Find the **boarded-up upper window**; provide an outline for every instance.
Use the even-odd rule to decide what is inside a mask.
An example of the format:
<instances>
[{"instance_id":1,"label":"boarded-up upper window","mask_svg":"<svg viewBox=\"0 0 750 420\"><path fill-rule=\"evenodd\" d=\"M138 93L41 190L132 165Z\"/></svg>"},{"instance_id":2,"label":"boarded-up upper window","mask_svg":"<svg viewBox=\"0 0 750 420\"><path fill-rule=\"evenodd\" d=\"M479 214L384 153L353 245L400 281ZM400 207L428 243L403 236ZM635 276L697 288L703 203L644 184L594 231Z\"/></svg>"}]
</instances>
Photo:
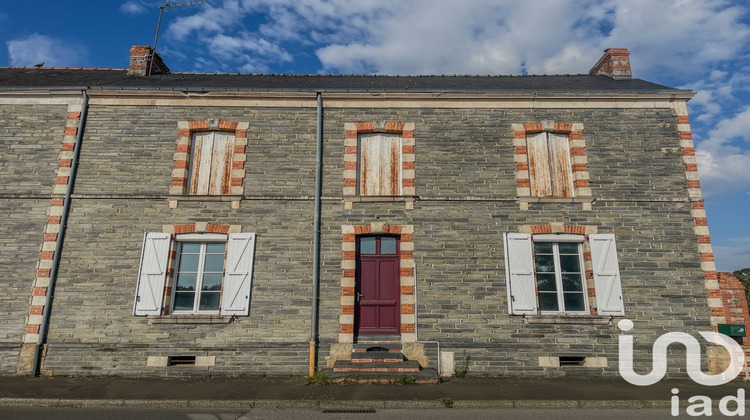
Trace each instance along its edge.
<instances>
[{"instance_id":1,"label":"boarded-up upper window","mask_svg":"<svg viewBox=\"0 0 750 420\"><path fill-rule=\"evenodd\" d=\"M527 135L527 148L528 152L531 195L537 197L569 197L573 196L573 188L570 153L568 135L564 134L542 132Z\"/></svg>"},{"instance_id":2,"label":"boarded-up upper window","mask_svg":"<svg viewBox=\"0 0 750 420\"><path fill-rule=\"evenodd\" d=\"M232 157L234 145L234 133L213 131L193 133L192 150L190 158L189 194L202 195L217 195L230 193L230 181L232 165Z\"/></svg>"},{"instance_id":3,"label":"boarded-up upper window","mask_svg":"<svg viewBox=\"0 0 750 420\"><path fill-rule=\"evenodd\" d=\"M360 195L381 196L394 196L401 195L402 173L401 175L402 159L401 153L402 147L402 140L401 135L380 133L360 134L359 139L359 151L358 172L359 176L358 185Z\"/></svg>"}]
</instances>

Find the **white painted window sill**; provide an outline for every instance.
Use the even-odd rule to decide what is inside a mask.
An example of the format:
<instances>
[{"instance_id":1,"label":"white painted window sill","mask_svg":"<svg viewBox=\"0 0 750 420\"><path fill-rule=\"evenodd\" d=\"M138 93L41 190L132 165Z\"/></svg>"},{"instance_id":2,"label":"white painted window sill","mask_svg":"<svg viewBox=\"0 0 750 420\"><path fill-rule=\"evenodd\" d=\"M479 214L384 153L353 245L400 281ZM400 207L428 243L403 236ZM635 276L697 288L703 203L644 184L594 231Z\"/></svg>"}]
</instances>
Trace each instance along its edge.
<instances>
[{"instance_id":1,"label":"white painted window sill","mask_svg":"<svg viewBox=\"0 0 750 420\"><path fill-rule=\"evenodd\" d=\"M148 317L148 324L152 325L155 324L227 324L232 322L233 316L214 315L186 314L184 315L174 315L152 316Z\"/></svg>"}]
</instances>

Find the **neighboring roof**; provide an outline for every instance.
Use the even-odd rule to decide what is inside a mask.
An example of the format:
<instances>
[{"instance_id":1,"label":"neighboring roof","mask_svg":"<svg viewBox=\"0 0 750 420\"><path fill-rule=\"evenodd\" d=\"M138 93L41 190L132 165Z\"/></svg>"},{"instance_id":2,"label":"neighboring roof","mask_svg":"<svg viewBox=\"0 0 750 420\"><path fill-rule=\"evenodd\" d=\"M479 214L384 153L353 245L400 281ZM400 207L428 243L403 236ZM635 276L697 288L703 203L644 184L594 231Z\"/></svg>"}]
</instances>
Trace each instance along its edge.
<instances>
[{"instance_id":1,"label":"neighboring roof","mask_svg":"<svg viewBox=\"0 0 750 420\"><path fill-rule=\"evenodd\" d=\"M525 93L562 92L579 93L590 92L613 93L682 93L691 91L672 88L638 79L617 80L604 76L580 75L502 76L437 75L431 76L331 75L218 74L177 73L153 75L148 77L129 77L125 69L83 69L11 67L0 69L0 90L53 89L131 89L193 91L290 91L313 92L406 92Z\"/></svg>"}]
</instances>

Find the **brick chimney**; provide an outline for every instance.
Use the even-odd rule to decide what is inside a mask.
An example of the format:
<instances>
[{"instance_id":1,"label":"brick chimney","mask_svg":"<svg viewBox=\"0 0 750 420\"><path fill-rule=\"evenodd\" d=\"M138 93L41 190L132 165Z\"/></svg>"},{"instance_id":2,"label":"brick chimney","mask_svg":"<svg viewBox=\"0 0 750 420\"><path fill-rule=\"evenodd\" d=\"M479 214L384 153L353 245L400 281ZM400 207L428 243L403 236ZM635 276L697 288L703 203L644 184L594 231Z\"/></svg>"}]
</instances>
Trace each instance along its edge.
<instances>
[{"instance_id":1,"label":"brick chimney","mask_svg":"<svg viewBox=\"0 0 750 420\"><path fill-rule=\"evenodd\" d=\"M610 48L605 50L603 55L591 69L589 72L590 75L601 75L613 78L614 79L631 79L632 77L629 58L629 51L625 48Z\"/></svg>"},{"instance_id":2,"label":"brick chimney","mask_svg":"<svg viewBox=\"0 0 750 420\"><path fill-rule=\"evenodd\" d=\"M132 46L130 50L130 62L128 72L128 76L135 76L144 77L148 75L149 65L153 57L153 62L151 65L151 74L165 74L170 73L170 69L166 65L158 54L153 54L152 48L148 46Z\"/></svg>"}]
</instances>

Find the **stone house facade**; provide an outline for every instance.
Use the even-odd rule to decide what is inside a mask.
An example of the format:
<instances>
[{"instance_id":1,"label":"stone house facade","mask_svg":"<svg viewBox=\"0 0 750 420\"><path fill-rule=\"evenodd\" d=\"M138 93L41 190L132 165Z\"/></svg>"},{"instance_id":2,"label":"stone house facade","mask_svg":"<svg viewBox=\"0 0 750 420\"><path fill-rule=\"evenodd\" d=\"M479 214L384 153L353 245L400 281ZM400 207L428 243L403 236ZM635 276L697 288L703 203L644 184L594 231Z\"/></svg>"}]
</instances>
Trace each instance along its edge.
<instances>
[{"instance_id":1,"label":"stone house facade","mask_svg":"<svg viewBox=\"0 0 750 420\"><path fill-rule=\"evenodd\" d=\"M146 76L149 48L132 48L130 69L0 68L0 201L4 277L0 289L4 305L0 338L0 374L164 376L265 374L298 375L348 362L358 350L398 348L405 358L446 374L462 368L472 375L617 376L618 319L634 321L638 360L650 364L650 343L663 332L710 330L728 320L723 307L700 188L686 104L693 93L631 78L628 50L609 48L587 76L371 76L174 74L161 62Z\"/></svg>"}]
</instances>

